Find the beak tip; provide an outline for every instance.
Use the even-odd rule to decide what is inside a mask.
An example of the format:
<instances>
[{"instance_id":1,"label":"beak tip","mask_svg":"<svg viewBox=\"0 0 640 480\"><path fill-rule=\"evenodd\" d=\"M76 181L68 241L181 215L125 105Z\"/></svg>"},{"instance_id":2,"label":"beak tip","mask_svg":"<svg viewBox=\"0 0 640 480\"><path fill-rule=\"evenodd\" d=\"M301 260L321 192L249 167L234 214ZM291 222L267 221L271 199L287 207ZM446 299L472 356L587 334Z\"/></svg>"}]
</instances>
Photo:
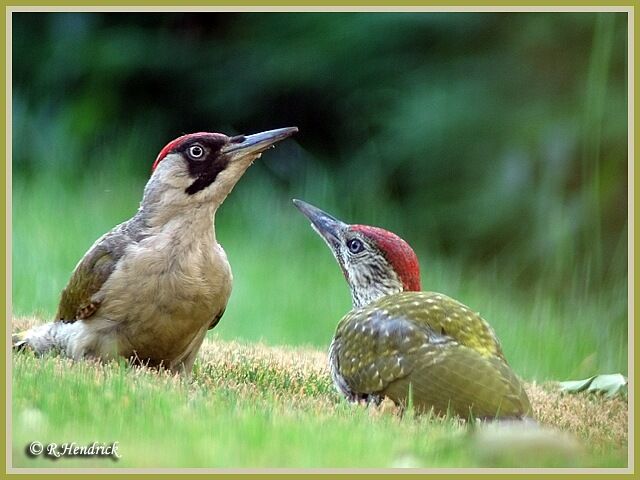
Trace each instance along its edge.
<instances>
[{"instance_id":1,"label":"beak tip","mask_svg":"<svg viewBox=\"0 0 640 480\"><path fill-rule=\"evenodd\" d=\"M259 154L272 147L277 143L285 139L298 132L298 127L286 127L278 129L266 131L246 136L240 136L242 141L227 144L223 149L223 153L232 153L244 156L252 154Z\"/></svg>"},{"instance_id":2,"label":"beak tip","mask_svg":"<svg viewBox=\"0 0 640 480\"><path fill-rule=\"evenodd\" d=\"M279 137L282 139L287 138L299 132L299 130L297 126L293 126L291 127L286 127L274 130L273 133L274 133Z\"/></svg>"},{"instance_id":3,"label":"beak tip","mask_svg":"<svg viewBox=\"0 0 640 480\"><path fill-rule=\"evenodd\" d=\"M313 211L313 207L301 200L293 198L292 202L297 209L306 216L306 217L311 218Z\"/></svg>"}]
</instances>

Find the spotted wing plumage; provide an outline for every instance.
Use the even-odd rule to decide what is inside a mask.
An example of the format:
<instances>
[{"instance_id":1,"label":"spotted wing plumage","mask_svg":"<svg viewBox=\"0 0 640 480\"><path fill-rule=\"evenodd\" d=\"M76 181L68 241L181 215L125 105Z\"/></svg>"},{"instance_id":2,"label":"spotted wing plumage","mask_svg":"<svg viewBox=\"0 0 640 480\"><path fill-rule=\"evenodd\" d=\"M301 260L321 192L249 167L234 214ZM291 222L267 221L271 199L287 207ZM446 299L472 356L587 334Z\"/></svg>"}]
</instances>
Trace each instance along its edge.
<instances>
[{"instance_id":1,"label":"spotted wing plumage","mask_svg":"<svg viewBox=\"0 0 640 480\"><path fill-rule=\"evenodd\" d=\"M426 292L406 292L385 297L345 316L339 325L330 352L335 384L352 400L368 395L387 396L397 402L405 402L411 385L414 406L423 410L432 409L441 414L448 410L467 417L471 407L473 415L482 417L503 416L523 416L530 410L529 402L520 382L507 363L495 334L489 325L479 315L460 303L441 294Z\"/></svg>"}]
</instances>

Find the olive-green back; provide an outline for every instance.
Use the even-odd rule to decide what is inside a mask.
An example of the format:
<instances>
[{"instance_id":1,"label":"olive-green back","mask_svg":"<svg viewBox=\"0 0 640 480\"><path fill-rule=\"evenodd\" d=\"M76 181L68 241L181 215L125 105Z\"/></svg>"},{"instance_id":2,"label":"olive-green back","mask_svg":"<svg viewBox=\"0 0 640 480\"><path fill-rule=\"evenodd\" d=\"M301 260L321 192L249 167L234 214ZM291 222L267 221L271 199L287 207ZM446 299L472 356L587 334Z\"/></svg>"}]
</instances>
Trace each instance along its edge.
<instances>
[{"instance_id":1,"label":"olive-green back","mask_svg":"<svg viewBox=\"0 0 640 480\"><path fill-rule=\"evenodd\" d=\"M522 416L530 411L529 401L521 384L506 361L494 331L479 315L464 305L444 295L430 292L404 292L385 297L346 315L339 324L334 341L334 354L340 374L353 392L386 395L396 401L406 401L410 383L412 387L414 406L423 409L433 408L440 414L448 409L465 417L472 406L474 416Z\"/></svg>"}]
</instances>

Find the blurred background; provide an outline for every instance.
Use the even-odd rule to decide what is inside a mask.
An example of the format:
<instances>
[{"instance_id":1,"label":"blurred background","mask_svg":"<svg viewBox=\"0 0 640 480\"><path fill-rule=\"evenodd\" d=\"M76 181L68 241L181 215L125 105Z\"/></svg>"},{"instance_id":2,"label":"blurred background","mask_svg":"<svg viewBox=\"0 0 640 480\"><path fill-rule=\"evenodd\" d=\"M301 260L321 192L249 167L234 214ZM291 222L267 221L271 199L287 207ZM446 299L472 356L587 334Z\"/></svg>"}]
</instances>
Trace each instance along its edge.
<instances>
[{"instance_id":1,"label":"blurred background","mask_svg":"<svg viewBox=\"0 0 640 480\"><path fill-rule=\"evenodd\" d=\"M565 13L404 13L243 13L141 14L13 13L12 301L14 315L54 316L59 296L74 266L96 238L135 212L155 157L165 143L182 134L202 130L237 134L295 125L301 132L267 153L247 173L216 216L218 238L227 251L236 278L231 303L213 336L279 344L307 344L326 349L340 317L351 308L347 287L330 253L289 200L297 196L349 222L379 225L398 233L414 247L422 264L423 289L441 291L471 306L493 325L515 370L528 379L561 379L627 370L627 32L625 14Z\"/></svg>"}]
</instances>

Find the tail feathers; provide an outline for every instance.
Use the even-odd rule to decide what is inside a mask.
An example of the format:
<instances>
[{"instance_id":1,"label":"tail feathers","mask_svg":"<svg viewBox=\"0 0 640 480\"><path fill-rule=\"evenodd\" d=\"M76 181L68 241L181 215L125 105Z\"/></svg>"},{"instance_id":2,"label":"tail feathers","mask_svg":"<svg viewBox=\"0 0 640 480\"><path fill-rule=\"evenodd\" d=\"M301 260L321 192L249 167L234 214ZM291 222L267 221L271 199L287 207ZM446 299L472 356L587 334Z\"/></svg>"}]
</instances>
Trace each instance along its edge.
<instances>
[{"instance_id":1,"label":"tail feathers","mask_svg":"<svg viewBox=\"0 0 640 480\"><path fill-rule=\"evenodd\" d=\"M49 323L42 325L36 326L28 330L16 333L12 335L12 345L14 351L30 350L37 354L43 354L54 349L65 349L66 345L64 344L65 336L61 335L60 326L66 324L58 323Z\"/></svg>"},{"instance_id":2,"label":"tail feathers","mask_svg":"<svg viewBox=\"0 0 640 480\"><path fill-rule=\"evenodd\" d=\"M17 351L21 351L28 347L28 343L26 339L26 334L27 336L28 331L25 331L12 334L12 344L13 350Z\"/></svg>"},{"instance_id":3,"label":"tail feathers","mask_svg":"<svg viewBox=\"0 0 640 480\"><path fill-rule=\"evenodd\" d=\"M95 320L89 327L82 321L72 323L56 322L36 326L26 331L17 333L12 336L13 349L16 351L28 349L38 355L42 355L51 352L77 360L82 358L91 357L106 359L114 358L118 353L117 332L95 329Z\"/></svg>"}]
</instances>

